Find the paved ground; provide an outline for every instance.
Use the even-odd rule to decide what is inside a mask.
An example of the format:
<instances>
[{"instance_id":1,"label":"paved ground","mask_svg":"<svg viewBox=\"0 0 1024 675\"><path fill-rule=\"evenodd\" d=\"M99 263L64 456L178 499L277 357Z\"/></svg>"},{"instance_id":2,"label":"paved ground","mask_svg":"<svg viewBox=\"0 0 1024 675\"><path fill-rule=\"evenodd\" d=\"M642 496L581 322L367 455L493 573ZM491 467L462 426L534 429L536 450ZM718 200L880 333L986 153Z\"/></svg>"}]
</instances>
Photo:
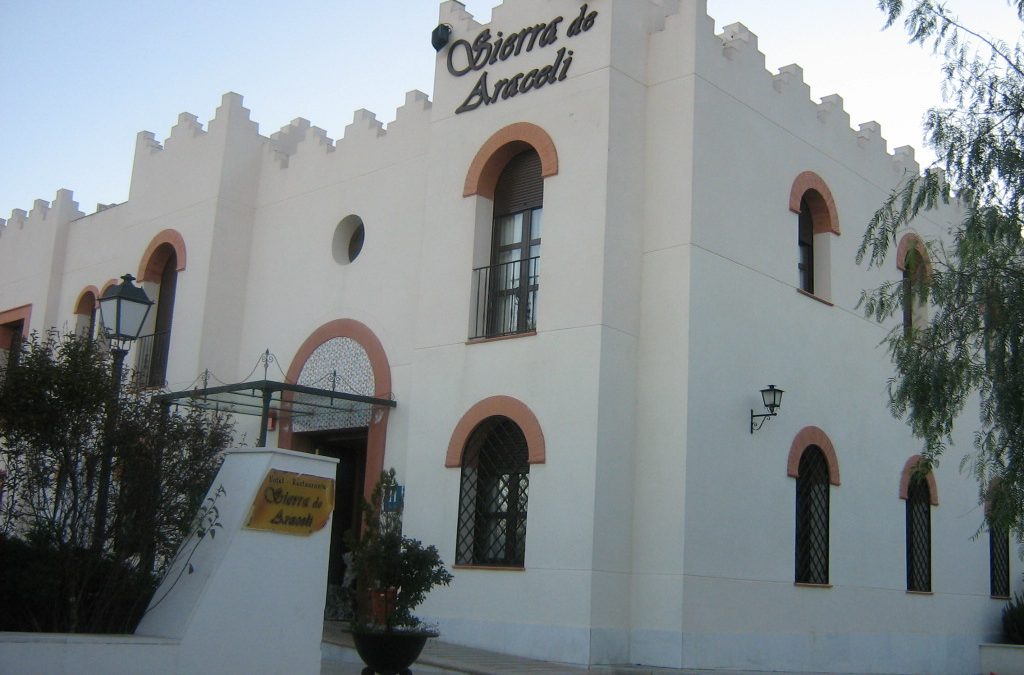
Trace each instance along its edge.
<instances>
[{"instance_id":1,"label":"paved ground","mask_svg":"<svg viewBox=\"0 0 1024 675\"><path fill-rule=\"evenodd\" d=\"M622 666L584 668L579 666L532 660L493 652L454 645L434 639L429 641L419 659L412 669L414 674L425 673L439 673L481 675L570 675L590 672L608 675L737 675L767 675L745 671L704 671ZM351 636L343 630L343 624L336 622L324 622L321 675L360 675L363 665L354 649ZM787 675L780 672L772 675Z\"/></svg>"},{"instance_id":2,"label":"paved ground","mask_svg":"<svg viewBox=\"0 0 1024 675\"><path fill-rule=\"evenodd\" d=\"M553 674L586 673L586 669L569 665L538 661L450 644L432 638L427 644L413 669L413 673L463 673L473 675L510 675L518 673L529 673L534 675ZM323 657L321 675L359 675L363 665L355 651L350 635L343 630L342 624L335 622L325 622L324 627Z\"/></svg>"}]
</instances>

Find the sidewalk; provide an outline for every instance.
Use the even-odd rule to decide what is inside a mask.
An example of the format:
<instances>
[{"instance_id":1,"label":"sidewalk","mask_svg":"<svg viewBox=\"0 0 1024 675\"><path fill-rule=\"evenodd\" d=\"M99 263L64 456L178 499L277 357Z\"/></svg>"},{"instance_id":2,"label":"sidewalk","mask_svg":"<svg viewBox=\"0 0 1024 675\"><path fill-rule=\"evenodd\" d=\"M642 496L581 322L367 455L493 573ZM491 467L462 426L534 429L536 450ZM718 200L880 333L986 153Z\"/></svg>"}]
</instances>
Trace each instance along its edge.
<instances>
[{"instance_id":1,"label":"sidewalk","mask_svg":"<svg viewBox=\"0 0 1024 675\"><path fill-rule=\"evenodd\" d=\"M446 643L432 638L427 643L422 654L412 669L414 673L448 673L478 675L508 675L520 673L529 673L535 675L552 675L588 672L583 667L539 661ZM323 655L321 675L360 675L363 665L355 651L351 636L343 630L341 622L324 622L322 651Z\"/></svg>"},{"instance_id":2,"label":"sidewalk","mask_svg":"<svg viewBox=\"0 0 1024 675\"><path fill-rule=\"evenodd\" d=\"M412 668L413 673L439 673L481 675L511 675L520 674L543 675L569 675L590 672L608 675L697 675L714 673L714 675L766 675L749 671L695 670L625 666L594 666L589 669L580 666L535 660L451 644L431 638L427 643L422 654ZM344 631L342 622L324 622L321 675L360 675L363 665L354 648L351 635ZM778 672L771 675L787 675Z\"/></svg>"}]
</instances>

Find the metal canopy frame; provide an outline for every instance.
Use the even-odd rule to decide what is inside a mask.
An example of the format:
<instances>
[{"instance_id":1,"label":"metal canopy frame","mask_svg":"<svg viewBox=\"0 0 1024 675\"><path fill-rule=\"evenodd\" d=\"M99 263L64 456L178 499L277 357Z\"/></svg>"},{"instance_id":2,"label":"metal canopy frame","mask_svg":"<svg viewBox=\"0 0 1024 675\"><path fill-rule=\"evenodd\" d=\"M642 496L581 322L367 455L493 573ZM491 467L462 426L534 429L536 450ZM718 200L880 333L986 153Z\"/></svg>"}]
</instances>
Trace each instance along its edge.
<instances>
[{"instance_id":1,"label":"metal canopy frame","mask_svg":"<svg viewBox=\"0 0 1024 675\"><path fill-rule=\"evenodd\" d=\"M277 418L297 418L344 412L361 412L376 408L394 408L398 404L393 400L264 379L227 385L159 394L153 397L155 401L169 405L182 405L187 407L261 417L259 447L265 447L269 420L273 411Z\"/></svg>"}]
</instances>

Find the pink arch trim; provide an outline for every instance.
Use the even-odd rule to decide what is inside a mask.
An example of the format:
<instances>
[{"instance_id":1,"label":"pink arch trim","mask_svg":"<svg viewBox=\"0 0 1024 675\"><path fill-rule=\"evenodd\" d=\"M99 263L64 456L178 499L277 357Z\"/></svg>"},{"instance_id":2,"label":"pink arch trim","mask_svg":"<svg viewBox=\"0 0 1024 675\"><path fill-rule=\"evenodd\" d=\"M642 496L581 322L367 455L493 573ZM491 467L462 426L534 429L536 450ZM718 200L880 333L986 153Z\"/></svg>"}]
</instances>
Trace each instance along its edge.
<instances>
[{"instance_id":1,"label":"pink arch trim","mask_svg":"<svg viewBox=\"0 0 1024 675\"><path fill-rule=\"evenodd\" d=\"M559 166L557 151L551 137L539 126L526 122L518 122L509 125L494 133L480 148L471 163L465 180L463 197L479 195L493 200L497 181L502 171L511 158L531 146L539 155L541 163L541 174L544 178L558 174Z\"/></svg>"},{"instance_id":2,"label":"pink arch trim","mask_svg":"<svg viewBox=\"0 0 1024 675\"><path fill-rule=\"evenodd\" d=\"M461 467L463 452L471 434L482 421L493 416L504 416L516 423L525 436L528 450L528 462L532 464L546 462L545 440L539 422L530 408L517 399L507 396L494 396L482 400L471 407L461 418L454 429L445 458L445 467L452 468Z\"/></svg>"},{"instance_id":3,"label":"pink arch trim","mask_svg":"<svg viewBox=\"0 0 1024 675\"><path fill-rule=\"evenodd\" d=\"M97 307L97 303L100 296L100 291L96 286L91 285L83 289L76 302L74 314L79 315L90 315Z\"/></svg>"},{"instance_id":4,"label":"pink arch trim","mask_svg":"<svg viewBox=\"0 0 1024 675\"><path fill-rule=\"evenodd\" d=\"M920 236L915 233L906 233L901 239L898 245L896 257L896 265L898 270L902 271L906 271L906 261L907 255L912 248L917 251L924 263L924 269L926 277L930 277L932 273L932 267L929 255L923 241Z\"/></svg>"},{"instance_id":5,"label":"pink arch trim","mask_svg":"<svg viewBox=\"0 0 1024 675\"><path fill-rule=\"evenodd\" d=\"M7 310L0 311L0 349L10 349L15 337L13 329L6 325L22 322L20 337L24 337L29 333L32 304L27 304Z\"/></svg>"},{"instance_id":6,"label":"pink arch trim","mask_svg":"<svg viewBox=\"0 0 1024 675\"><path fill-rule=\"evenodd\" d=\"M912 477L922 459L919 454L915 454L908 459L903 468L901 475L899 489L899 498L905 501L908 497L909 485ZM933 472L929 471L924 477L928 485L931 506L939 506L937 486Z\"/></svg>"},{"instance_id":7,"label":"pink arch trim","mask_svg":"<svg viewBox=\"0 0 1024 675\"><path fill-rule=\"evenodd\" d=\"M159 282L164 265L167 259L167 254L161 251L161 247L167 245L173 249L176 257L176 270L180 272L186 268L186 249L183 237L179 232L173 229L165 229L159 233L152 239L142 257L139 267L137 277L139 281Z\"/></svg>"},{"instance_id":8,"label":"pink arch trim","mask_svg":"<svg viewBox=\"0 0 1024 675\"><path fill-rule=\"evenodd\" d=\"M324 324L312 332L298 349L290 364L286 376L288 382L296 382L307 360L319 346L331 339L342 337L349 338L360 344L366 351L374 378L374 397L387 398L391 396L391 369L386 353L380 341L370 328L358 321L351 319L337 319ZM382 413L376 421L371 420L368 430L364 487L364 498L369 498L384 466L387 424L389 408L384 408ZM278 442L281 448L296 450L307 450L302 440L294 435L290 420L283 420L279 431Z\"/></svg>"},{"instance_id":9,"label":"pink arch trim","mask_svg":"<svg viewBox=\"0 0 1024 675\"><path fill-rule=\"evenodd\" d=\"M833 444L825 432L817 426L806 426L796 435L791 445L787 462L787 475L796 479L799 475L799 463L804 451L808 446L815 445L821 449L826 460L831 484L837 486L841 485L838 461Z\"/></svg>"},{"instance_id":10,"label":"pink arch trim","mask_svg":"<svg viewBox=\"0 0 1024 675\"><path fill-rule=\"evenodd\" d=\"M831 192L824 180L817 173L810 171L804 171L797 176L792 186L789 201L789 209L795 213L800 213L801 200L810 189L822 198L809 199L809 204L812 214L814 234L829 232L837 235L841 234L835 201Z\"/></svg>"}]
</instances>

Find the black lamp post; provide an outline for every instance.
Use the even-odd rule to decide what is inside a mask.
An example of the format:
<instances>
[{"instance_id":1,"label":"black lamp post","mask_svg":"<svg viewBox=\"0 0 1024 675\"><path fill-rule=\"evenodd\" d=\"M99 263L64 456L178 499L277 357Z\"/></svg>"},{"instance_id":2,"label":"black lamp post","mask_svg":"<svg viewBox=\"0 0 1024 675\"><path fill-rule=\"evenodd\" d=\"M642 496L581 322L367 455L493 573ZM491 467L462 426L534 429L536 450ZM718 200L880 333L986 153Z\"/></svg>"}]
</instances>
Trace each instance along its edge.
<instances>
[{"instance_id":1,"label":"black lamp post","mask_svg":"<svg viewBox=\"0 0 1024 675\"><path fill-rule=\"evenodd\" d=\"M105 536L114 449L112 438L116 423L124 360L131 343L138 338L153 303L142 288L133 284L134 276L127 274L122 276L122 283L108 288L99 301L102 327L110 343L113 360L112 375L113 408L108 416L107 431L101 462L93 536L93 550L101 552Z\"/></svg>"}]
</instances>

